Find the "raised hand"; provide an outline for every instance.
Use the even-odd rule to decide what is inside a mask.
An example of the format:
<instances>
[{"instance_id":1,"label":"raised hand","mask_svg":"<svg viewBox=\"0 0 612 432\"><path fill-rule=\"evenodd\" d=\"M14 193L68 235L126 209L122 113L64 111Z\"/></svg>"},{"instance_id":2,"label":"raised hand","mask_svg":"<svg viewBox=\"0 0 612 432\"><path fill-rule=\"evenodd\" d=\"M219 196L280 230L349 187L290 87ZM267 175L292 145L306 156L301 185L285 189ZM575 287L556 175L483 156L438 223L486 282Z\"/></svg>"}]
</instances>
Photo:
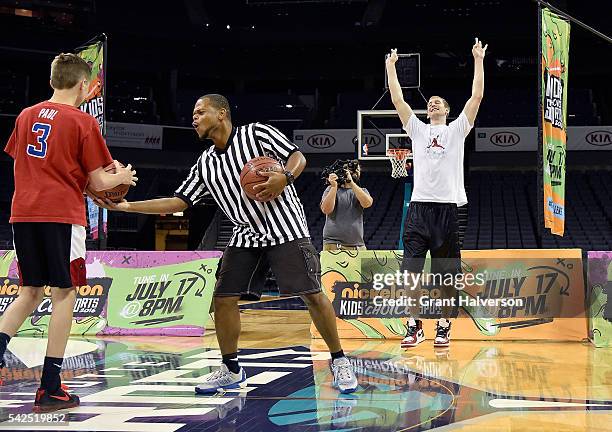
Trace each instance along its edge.
<instances>
[{"instance_id":1,"label":"raised hand","mask_svg":"<svg viewBox=\"0 0 612 432\"><path fill-rule=\"evenodd\" d=\"M397 49L392 49L389 55L387 55L386 62L387 65L394 65L397 61L398 60Z\"/></svg>"},{"instance_id":2,"label":"raised hand","mask_svg":"<svg viewBox=\"0 0 612 432\"><path fill-rule=\"evenodd\" d=\"M475 38L475 43L472 48L472 53L475 59L482 59L485 57L485 53L488 46L488 44L486 44L483 48L481 40L480 42L478 38Z\"/></svg>"}]
</instances>

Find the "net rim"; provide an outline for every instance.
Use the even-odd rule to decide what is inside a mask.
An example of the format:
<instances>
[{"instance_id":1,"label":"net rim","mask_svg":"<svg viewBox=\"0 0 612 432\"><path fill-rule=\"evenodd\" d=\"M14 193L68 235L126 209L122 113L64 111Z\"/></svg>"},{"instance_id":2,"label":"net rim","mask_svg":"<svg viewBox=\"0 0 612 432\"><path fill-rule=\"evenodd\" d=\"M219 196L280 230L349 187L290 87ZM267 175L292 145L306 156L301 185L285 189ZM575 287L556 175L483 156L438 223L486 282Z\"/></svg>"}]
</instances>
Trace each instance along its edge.
<instances>
[{"instance_id":1,"label":"net rim","mask_svg":"<svg viewBox=\"0 0 612 432\"><path fill-rule=\"evenodd\" d=\"M406 164L409 156L411 152L409 149L387 149L387 153L392 169L391 176L394 178L407 177L408 175Z\"/></svg>"},{"instance_id":2,"label":"net rim","mask_svg":"<svg viewBox=\"0 0 612 432\"><path fill-rule=\"evenodd\" d=\"M409 149L388 149L387 152L387 156L393 159L400 160L406 160L412 151Z\"/></svg>"}]
</instances>

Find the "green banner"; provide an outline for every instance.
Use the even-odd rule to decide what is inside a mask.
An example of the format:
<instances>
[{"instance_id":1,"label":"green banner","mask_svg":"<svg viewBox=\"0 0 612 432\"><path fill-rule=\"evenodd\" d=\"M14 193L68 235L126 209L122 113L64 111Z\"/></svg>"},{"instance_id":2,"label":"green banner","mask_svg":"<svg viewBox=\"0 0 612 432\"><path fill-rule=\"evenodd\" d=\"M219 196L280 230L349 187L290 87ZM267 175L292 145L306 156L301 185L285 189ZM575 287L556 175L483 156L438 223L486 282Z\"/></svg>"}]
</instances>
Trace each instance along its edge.
<instances>
[{"instance_id":1,"label":"green banner","mask_svg":"<svg viewBox=\"0 0 612 432\"><path fill-rule=\"evenodd\" d=\"M558 15L547 9L542 9L541 22L541 98L542 152L544 224L554 234L563 235L564 231L565 211L565 186L567 127L566 119L567 114L568 68L570 33L570 23Z\"/></svg>"},{"instance_id":2,"label":"green banner","mask_svg":"<svg viewBox=\"0 0 612 432\"><path fill-rule=\"evenodd\" d=\"M612 266L612 252L588 251L588 258L589 310L589 335L596 347L612 347L612 299Z\"/></svg>"},{"instance_id":3,"label":"green banner","mask_svg":"<svg viewBox=\"0 0 612 432\"><path fill-rule=\"evenodd\" d=\"M123 268L105 267L105 274L113 279L113 295L109 297L107 314L108 326L126 329L167 327L177 324L205 327L209 317L209 311L201 309L203 305L210 305L215 281L215 271L218 261L217 257L190 261L178 264L148 268Z\"/></svg>"},{"instance_id":4,"label":"green banner","mask_svg":"<svg viewBox=\"0 0 612 432\"><path fill-rule=\"evenodd\" d=\"M90 114L97 119L102 135L105 135L105 119L104 115L105 109L105 67L104 63L105 57L105 36L100 36L99 40L93 41L82 47L76 49L76 54L85 60L90 66L92 70L91 76L89 82L89 92L85 101L80 107L81 110Z\"/></svg>"},{"instance_id":5,"label":"green banner","mask_svg":"<svg viewBox=\"0 0 612 432\"><path fill-rule=\"evenodd\" d=\"M89 81L89 91L86 99L80 107L81 111L91 114L97 121L103 136L106 136L105 109L105 98L106 90L105 81L106 35L100 35L95 39L76 49L75 53L86 61L90 66L92 71ZM87 207L88 227L89 233L94 240L102 239L106 237L107 229L107 210L101 209L88 197L86 199Z\"/></svg>"}]
</instances>

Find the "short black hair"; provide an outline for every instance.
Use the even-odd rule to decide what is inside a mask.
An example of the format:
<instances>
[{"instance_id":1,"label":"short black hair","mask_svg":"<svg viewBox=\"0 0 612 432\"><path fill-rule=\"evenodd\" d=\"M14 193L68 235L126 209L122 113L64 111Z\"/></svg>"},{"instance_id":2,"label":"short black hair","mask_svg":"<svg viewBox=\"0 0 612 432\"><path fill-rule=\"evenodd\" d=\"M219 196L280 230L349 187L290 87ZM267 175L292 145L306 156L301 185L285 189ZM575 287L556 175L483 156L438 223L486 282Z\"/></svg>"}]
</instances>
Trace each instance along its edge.
<instances>
[{"instance_id":1,"label":"short black hair","mask_svg":"<svg viewBox=\"0 0 612 432\"><path fill-rule=\"evenodd\" d=\"M218 94L208 94L201 96L198 100L208 99L213 106L217 109L226 109L228 119L231 120L231 111L230 107L229 102L225 96Z\"/></svg>"}]
</instances>

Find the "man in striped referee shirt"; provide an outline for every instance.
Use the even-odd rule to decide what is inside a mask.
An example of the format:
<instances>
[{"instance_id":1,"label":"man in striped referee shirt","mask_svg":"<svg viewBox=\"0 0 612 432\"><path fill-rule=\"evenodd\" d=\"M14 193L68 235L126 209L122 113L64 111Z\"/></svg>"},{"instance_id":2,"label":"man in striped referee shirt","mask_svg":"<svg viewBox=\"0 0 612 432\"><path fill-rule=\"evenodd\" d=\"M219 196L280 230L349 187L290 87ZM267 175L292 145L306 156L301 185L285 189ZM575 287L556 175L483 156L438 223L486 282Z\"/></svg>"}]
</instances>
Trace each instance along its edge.
<instances>
[{"instance_id":1,"label":"man in striped referee shirt","mask_svg":"<svg viewBox=\"0 0 612 432\"><path fill-rule=\"evenodd\" d=\"M343 353L337 333L335 314L329 300L321 290L319 256L311 243L303 207L292 183L303 171L306 161L299 149L274 127L259 123L236 127L232 126L229 102L225 97L211 93L198 99L193 110L193 126L201 140L210 139L215 144L204 151L192 168L187 178L176 191L174 197L134 202L124 201L118 204L97 202L102 206L114 210L153 214L178 212L198 203L210 194L234 225L233 235L219 264L214 295L216 333L223 359L221 368L203 377L203 383L196 387L196 393L214 393L220 388L237 388L247 377L237 358L240 323L238 301L243 294L260 294L268 262L275 274L282 295L301 296L308 307L312 320L330 349L334 383L342 393L355 392L358 384L350 363ZM249 199L240 186L240 174L243 167L249 160L259 156L268 156L278 160L286 171L260 173L268 178L266 183L256 186L260 202Z\"/></svg>"}]
</instances>

